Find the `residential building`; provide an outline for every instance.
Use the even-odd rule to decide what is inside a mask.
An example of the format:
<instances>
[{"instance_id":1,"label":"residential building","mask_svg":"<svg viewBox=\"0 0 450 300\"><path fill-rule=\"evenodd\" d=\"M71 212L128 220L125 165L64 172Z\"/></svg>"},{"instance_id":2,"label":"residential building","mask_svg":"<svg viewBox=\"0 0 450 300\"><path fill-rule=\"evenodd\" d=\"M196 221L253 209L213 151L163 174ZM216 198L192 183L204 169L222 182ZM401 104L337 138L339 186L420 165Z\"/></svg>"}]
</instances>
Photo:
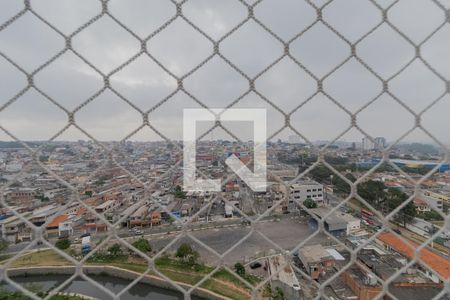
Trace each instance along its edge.
<instances>
[{"instance_id":1,"label":"residential building","mask_svg":"<svg viewBox=\"0 0 450 300\"><path fill-rule=\"evenodd\" d=\"M318 279L322 275L333 268L335 264L335 260L333 256L320 244L301 247L298 252L298 256L300 260L305 268L307 273L311 276L312 279Z\"/></svg>"},{"instance_id":2,"label":"residential building","mask_svg":"<svg viewBox=\"0 0 450 300\"><path fill-rule=\"evenodd\" d=\"M290 185L290 193L291 197L290 206L294 205L295 203L293 199L301 203L307 199L312 199L319 206L324 206L323 185L318 183L314 181L301 181Z\"/></svg>"},{"instance_id":3,"label":"residential building","mask_svg":"<svg viewBox=\"0 0 450 300\"><path fill-rule=\"evenodd\" d=\"M290 264L283 255L276 255L267 258L267 268L268 272L271 277L271 285L272 289L279 288L283 291L284 299L289 300L295 300L301 298L301 292L299 283L297 278Z\"/></svg>"}]
</instances>

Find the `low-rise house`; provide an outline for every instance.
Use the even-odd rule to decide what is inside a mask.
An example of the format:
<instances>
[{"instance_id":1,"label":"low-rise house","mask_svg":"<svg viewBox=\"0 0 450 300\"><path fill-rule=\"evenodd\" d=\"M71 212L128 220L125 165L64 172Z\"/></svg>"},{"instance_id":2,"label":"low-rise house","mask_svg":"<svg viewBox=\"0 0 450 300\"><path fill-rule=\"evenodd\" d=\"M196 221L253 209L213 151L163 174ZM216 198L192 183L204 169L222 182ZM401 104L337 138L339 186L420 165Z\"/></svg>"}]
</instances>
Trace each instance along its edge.
<instances>
[{"instance_id":1,"label":"low-rise house","mask_svg":"<svg viewBox=\"0 0 450 300\"><path fill-rule=\"evenodd\" d=\"M60 224L68 220L69 216L68 214L62 214L53 218L53 220L49 223L47 224L46 229L46 233L47 237L58 237L60 236L59 231Z\"/></svg>"},{"instance_id":2,"label":"low-rise house","mask_svg":"<svg viewBox=\"0 0 450 300\"><path fill-rule=\"evenodd\" d=\"M415 207L418 212L427 212L431 211L431 209L426 201L420 198L415 198L413 202L413 203Z\"/></svg>"},{"instance_id":3,"label":"low-rise house","mask_svg":"<svg viewBox=\"0 0 450 300\"><path fill-rule=\"evenodd\" d=\"M267 263L269 276L271 276L271 285L272 289L278 288L283 291L284 299L288 300L292 300L301 299L301 292L298 280L291 266L287 261L284 256L280 255L276 255L267 258Z\"/></svg>"},{"instance_id":4,"label":"low-rise house","mask_svg":"<svg viewBox=\"0 0 450 300\"><path fill-rule=\"evenodd\" d=\"M325 230L335 236L343 236L357 233L361 229L360 224L361 220L347 213L341 212L340 211L334 212L328 215L331 209L326 207L318 207L320 208L311 209L311 211L315 216L324 221ZM318 228L318 221L314 218L310 218L310 226L314 228Z\"/></svg>"},{"instance_id":5,"label":"low-rise house","mask_svg":"<svg viewBox=\"0 0 450 300\"><path fill-rule=\"evenodd\" d=\"M332 269L335 265L335 260L333 256L322 246L319 244L301 247L298 252L298 256L300 260L305 268L307 273L310 275L312 279L317 279L323 274Z\"/></svg>"},{"instance_id":6,"label":"low-rise house","mask_svg":"<svg viewBox=\"0 0 450 300\"><path fill-rule=\"evenodd\" d=\"M95 207L95 211L98 213L103 213L107 211L109 211L121 205L120 204L117 200L106 200L106 201L100 204Z\"/></svg>"},{"instance_id":7,"label":"low-rise house","mask_svg":"<svg viewBox=\"0 0 450 300\"><path fill-rule=\"evenodd\" d=\"M22 240L24 236L28 236L31 240L31 231L24 221L17 216L13 215L0 221L0 232L1 238L11 243L15 243ZM26 217L30 215L30 213L24 213L23 216Z\"/></svg>"},{"instance_id":8,"label":"low-rise house","mask_svg":"<svg viewBox=\"0 0 450 300\"><path fill-rule=\"evenodd\" d=\"M31 216L30 218L30 222L37 226L40 226L46 222L51 218L53 218L60 208L60 207L57 206L53 204L38 208L33 211Z\"/></svg>"}]
</instances>

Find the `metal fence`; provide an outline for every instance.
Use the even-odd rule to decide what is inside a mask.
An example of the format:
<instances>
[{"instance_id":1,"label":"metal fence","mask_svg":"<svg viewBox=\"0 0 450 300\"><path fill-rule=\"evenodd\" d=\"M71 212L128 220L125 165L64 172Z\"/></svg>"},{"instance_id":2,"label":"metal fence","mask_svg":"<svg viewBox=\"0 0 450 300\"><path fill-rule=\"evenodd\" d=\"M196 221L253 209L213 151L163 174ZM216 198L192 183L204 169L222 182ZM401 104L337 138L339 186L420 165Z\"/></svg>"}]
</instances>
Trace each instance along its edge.
<instances>
[{"instance_id":1,"label":"metal fence","mask_svg":"<svg viewBox=\"0 0 450 300\"><path fill-rule=\"evenodd\" d=\"M80 26L70 34L65 34L33 8L33 1L25 0L22 9L0 26L0 32L6 29L27 14L33 15L65 40L65 47L40 66L30 72L23 68L20 61L15 61L0 48L0 56L26 76L28 84L12 98L2 102L0 112L19 99L28 91L33 90L57 106L67 114L67 125L47 142L53 141L72 125L100 145L109 156L109 161L114 163L136 182L141 182L146 192L142 203L149 200L164 210L166 209L152 198L149 192L156 183L164 178L164 176L151 183L145 183L120 165L113 154L113 149L109 149L78 125L74 117L80 109L87 106L103 92L109 90L142 115L141 126L129 134L123 141L145 127L150 128L168 143L172 143L175 151L181 152L179 144L173 142L153 126L149 113L168 102L178 92L182 92L202 107L209 108L183 85L186 79L198 71L213 58L219 58L246 79L249 87L245 92L227 106L232 107L243 99L250 92L255 93L273 108L284 115L284 126L278 128L269 140L288 127L319 153L318 160L293 181L305 176L319 164L323 164L352 187L350 195L326 215L329 216L353 198L357 199L366 206L372 209L383 223L383 228L395 234L390 228L389 220L417 196L421 194L421 184L448 159L448 148L421 124L421 119L424 114L450 92L450 83L446 77L422 56L422 48L437 33L449 23L450 9L438 0L428 0L430 4L441 10L445 17L443 21L418 42L414 41L393 23L390 17L390 10L403 1L395 0L385 6L374 0L368 0L381 16L381 20L355 41L351 41L324 18L324 12L334 1L325 1L320 4L312 0L304 0L316 13L316 19L289 40L284 39L258 18L256 9L264 0L255 1L251 4L244 0L237 0L247 15L244 19L220 38L214 39L185 15L184 7L189 0L180 1L168 0L176 9L176 13L169 18L158 28L143 39L127 26L127 20L119 20L109 9L110 0L101 0L101 11ZM227 254L240 245L253 233L259 234L278 251L285 253L283 249L257 229L258 222L275 210L285 199L280 200L265 212L255 217L247 216L243 211L239 212L250 224L252 231L224 253L220 254L192 235L188 229L189 223L209 207L204 207L185 223L179 222L183 229L177 237L156 255L151 257L139 251L117 233L113 224L82 201L79 192L82 186L72 186L40 161L38 155L43 146L33 148L18 139L13 132L0 125L1 130L25 147L38 165L49 173L63 185L72 191L72 200L59 209L61 214L71 203L78 202L99 219L108 224L107 238L79 262L42 238L45 225L37 227L21 214L13 209L13 213L33 230L35 238L30 245L2 264L0 278L34 300L39 298L9 277L7 271L11 263L40 241L76 266L75 273L44 298L49 299L77 277L83 278L114 298L119 298L123 291L117 296L82 272L87 259L110 240L115 240L148 260L148 268L145 273L132 282L125 290L130 288L150 272L159 276L185 295L185 299L190 299L191 292L199 287L209 279L221 268L228 270L252 290L252 298L259 298L259 291L271 278L266 278L256 286L251 285L223 263L223 259ZM346 178L324 159L326 148L351 130L356 129L374 141L358 124L358 114L367 107L374 103L384 95L388 95L415 117L415 125L383 151L383 159L365 175L352 182ZM51 65L66 52L71 52L103 78L103 87L73 110L68 109L35 85L34 79L37 74ZM96 66L96 62L87 60L72 44L72 40L78 35L104 17L109 17L141 45L140 50L134 55L109 73L104 72ZM124 69L141 56L148 57L178 82L176 90L147 111L142 110L113 87L110 83L111 76ZM156 37L170 27L173 22L180 19L184 21L211 44L211 53L192 69L181 76L175 74L148 49L148 45ZM160 272L155 266L155 260L177 240L183 236L187 236L216 255L218 263L214 271L190 288L183 287ZM241 67L225 56L221 49L222 43L231 37L250 20L254 22L274 40L284 47L283 53L262 70L253 76L246 74ZM315 93L288 113L279 108L275 99L269 99L256 86L255 82L284 58L288 58L299 68L313 78L317 85ZM291 117L315 96L320 94L324 96L344 111L351 120L351 125L347 128L324 147L318 147L291 124ZM385 217L357 194L357 185L362 182L380 166L386 162L414 184L414 192L409 199ZM351 59L355 59L382 84L382 91L357 111L350 111L323 88L323 81L336 72ZM417 182L389 160L389 151L403 138L416 129L421 130L436 143L446 150L445 160ZM350 50L348 56L328 70L323 76L318 76L291 53L290 46L317 25L321 24L334 33ZM383 76L360 56L358 50L359 45L382 26L387 26L415 50L415 54L391 76ZM390 90L389 82L404 72L413 62L418 60L441 81L447 86L447 90L434 99L426 108L419 112L413 110ZM366 244L375 240L377 235L370 237L367 243L355 249L350 249L324 229L323 219L318 220L320 231L327 234L331 240L344 247L351 254L350 263L324 282L320 284L311 279L311 284L318 288L317 298L328 298L325 294L325 287L353 264L359 264L355 256ZM398 275L420 260L420 251L435 239L446 228L445 225L416 249L414 258L388 280L384 280L373 274L383 286L383 291L376 297L379 299L386 295L396 299L387 288ZM311 240L319 231L317 231L290 251L291 255ZM219 121L207 133L220 127L237 140L240 140ZM442 277L445 287L436 298L443 297L447 293L449 281ZM4 207L11 208L2 195L1 203ZM1 195L13 182L1 186ZM289 184L278 178L277 181L289 188ZM448 227L449 220L446 215L442 214ZM306 278L311 278L301 270L297 269ZM171 169L179 167L180 161ZM307 210L301 202L297 204ZM216 199L220 199L220 194L216 194ZM281 0L277 5L284 5Z\"/></svg>"}]
</instances>

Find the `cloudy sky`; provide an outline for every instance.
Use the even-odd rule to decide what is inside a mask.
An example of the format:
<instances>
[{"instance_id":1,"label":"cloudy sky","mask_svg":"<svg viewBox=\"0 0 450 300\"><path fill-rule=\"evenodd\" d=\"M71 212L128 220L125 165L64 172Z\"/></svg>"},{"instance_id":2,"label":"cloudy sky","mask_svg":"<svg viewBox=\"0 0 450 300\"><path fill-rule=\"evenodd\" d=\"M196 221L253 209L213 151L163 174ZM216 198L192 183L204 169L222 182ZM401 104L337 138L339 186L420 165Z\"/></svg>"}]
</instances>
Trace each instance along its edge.
<instances>
[{"instance_id":1,"label":"cloudy sky","mask_svg":"<svg viewBox=\"0 0 450 300\"><path fill-rule=\"evenodd\" d=\"M290 41L290 54L317 78L326 77L323 82L324 91L351 112L358 112L357 119L359 126L372 136L383 136L392 142L414 126L415 117L386 93L368 107L364 106L382 92L382 83L355 58L349 58L350 46L321 22L316 23L316 10L304 0L264 0L254 8L255 17L285 41ZM245 94L234 108L267 108L268 136L276 133L284 124L284 113L289 113L305 101L311 99L291 115L291 124L311 141L333 139L350 126L350 115L317 90L317 81L289 58L285 57L255 80L255 90L275 104L275 108L249 89L249 81L216 54L183 81L184 88L200 102L212 108L225 107ZM115 91L130 101L140 110L147 111L169 95L174 95L150 112L149 121L163 134L172 139L182 139L182 108L196 108L201 106L183 91L173 94L177 87L177 80L144 54L111 76L110 82ZM450 80L450 24L446 23L421 46L422 57L443 77L438 77L418 58L389 82L389 90L417 114L447 91L445 80ZM34 80L36 86L71 112L103 88L104 83L101 75L69 50L35 75ZM0 52L31 73L65 47L64 38L28 11L0 33ZM121 27L110 17L105 15L75 35L72 40L72 47L102 73L108 74L137 54L141 48L140 41ZM148 51L175 76L182 77L212 54L213 44L179 16L146 43ZM33 89L29 89L23 96L0 112L0 124L19 138L25 140L47 140L67 124L67 114ZM121 140L142 124L142 114L107 88L87 105L78 110L74 116L77 124L99 140ZM220 53L251 79L283 55L284 46L252 19L220 42ZM408 41L384 23L356 45L357 55L383 79L389 79L414 58L416 50ZM450 0L439 0L442 7L430 0L401 0L389 9L388 19L414 43L419 44L446 21L444 9L450 8ZM236 0L188 0L182 7L183 14L213 40L219 40L247 17L247 7ZM143 40L176 14L175 4L168 0L110 0L108 6L109 12ZM334 0L323 9L323 18L351 43L355 43L381 21L381 11L368 0ZM69 35L101 11L101 1L57 0L30 0L33 10L60 30L62 34ZM447 93L442 100L423 114L423 125L441 141L450 145L450 97ZM0 105L4 104L27 85L26 76L0 55ZM4 23L21 10L24 4L17 0L0 0L0 23ZM252 131L247 123L230 125L230 129L240 138L247 139ZM88 138L75 128L69 128L56 140L75 140ZM132 136L129 140L154 140L158 138L155 133L145 129ZM403 140L429 142L430 138L417 130ZM363 135L353 128L340 139L348 141L359 141ZM285 130L273 137L285 139L294 132ZM393 1L379 0L379 5L386 8ZM216 130L211 137L224 137L224 132ZM326 75L345 60L343 65L330 75ZM10 139L0 131L0 140ZM291 40L306 28L310 28L305 33ZM324 1L311 1L321 6Z\"/></svg>"}]
</instances>

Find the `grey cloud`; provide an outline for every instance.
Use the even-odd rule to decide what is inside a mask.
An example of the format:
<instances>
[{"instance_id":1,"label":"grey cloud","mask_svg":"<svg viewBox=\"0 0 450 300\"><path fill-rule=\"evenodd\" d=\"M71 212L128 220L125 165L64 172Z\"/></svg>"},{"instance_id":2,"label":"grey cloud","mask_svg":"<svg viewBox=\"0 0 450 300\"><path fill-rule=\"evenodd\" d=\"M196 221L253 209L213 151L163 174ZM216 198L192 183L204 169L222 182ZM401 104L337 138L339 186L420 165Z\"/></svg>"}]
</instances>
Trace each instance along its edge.
<instances>
[{"instance_id":1,"label":"grey cloud","mask_svg":"<svg viewBox=\"0 0 450 300\"><path fill-rule=\"evenodd\" d=\"M0 33L0 50L30 72L64 47L64 39L28 12ZM68 52L37 74L35 79L36 85L68 109L73 109L102 87L102 78L72 54ZM103 17L74 37L73 47L104 72L110 71L140 51L140 42L107 17ZM177 76L182 76L213 52L213 44L193 29L183 19L178 19L150 40L147 45L150 52ZM176 81L144 55L110 77L112 86L143 111L149 109L176 89ZM31 90L10 107L0 113L0 124L23 139L46 139L62 127L68 119L64 112ZM251 20L224 40L220 47L221 53L249 75L254 76L283 54L283 45ZM75 114L77 122L94 136L102 140L117 140L134 130L142 121L141 115L110 92L106 92ZM202 102L211 107L224 107L248 89L248 82L228 66L219 57L215 57L184 81L185 88ZM316 91L316 83L288 58L284 59L256 81L256 89L287 113ZM349 55L350 47L323 25L317 24L291 45L291 54L317 76L323 76ZM372 68L386 78L393 74L414 56L414 48L384 24L357 46L357 53ZM352 59L324 81L324 90L351 111L356 111L380 91L381 85L360 63ZM350 117L322 95L318 95L290 117L294 126L312 140L332 139L349 125ZM183 6L183 14L214 39L218 39L247 17L247 8L237 1L188 0ZM445 90L445 83L434 75L420 62L416 61L389 84L391 91L415 111L423 109ZM353 0L334 0L323 11L324 19L351 41L355 41L380 21L380 12L369 1ZM126 1L112 0L109 5L110 12L143 39L175 14L175 6L168 1ZM288 40L314 21L315 13L305 2L265 0L255 8L255 16L284 39ZM361 112L357 120L370 135L383 136L393 141L415 124L412 115L386 95ZM388 18L417 43L435 29L443 17L442 11L431 1L401 1L392 8ZM32 6L36 11L67 35L101 11L101 7L98 1L85 1L32 0ZM182 139L182 108L201 106L180 91L150 114L149 119L155 127L170 138ZM450 72L447 56L450 45L450 28L447 24L421 48L423 57L448 80ZM0 104L4 103L26 85L25 77L15 70L7 61L0 57ZM450 102L447 97L423 115L424 125L446 143L450 142L447 132L449 124L444 112ZM264 107L268 109L269 135L273 134L284 125L284 115L251 91L235 107ZM21 8L17 1L8 0L0 2L0 22L5 21ZM130 138L135 140L157 139L156 135L145 131ZM71 128L60 139L78 139L84 135ZM353 130L342 138L359 140L363 134ZM244 137L250 136L251 128L238 127L234 129ZM405 138L430 141L423 133ZM274 138L285 138L293 132L285 129ZM385 7L393 1L376 1ZM441 1L448 7L450 1ZM0 139L6 138L2 132Z\"/></svg>"}]
</instances>

